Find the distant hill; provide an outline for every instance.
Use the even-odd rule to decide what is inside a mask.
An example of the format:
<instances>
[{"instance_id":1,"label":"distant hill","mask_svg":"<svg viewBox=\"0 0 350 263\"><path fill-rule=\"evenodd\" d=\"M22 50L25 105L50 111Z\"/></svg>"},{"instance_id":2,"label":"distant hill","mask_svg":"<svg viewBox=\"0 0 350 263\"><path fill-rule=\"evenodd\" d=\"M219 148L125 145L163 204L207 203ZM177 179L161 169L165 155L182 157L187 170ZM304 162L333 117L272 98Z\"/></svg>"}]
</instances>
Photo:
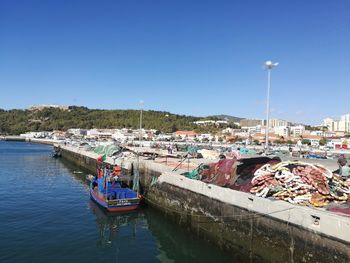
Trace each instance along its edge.
<instances>
[{"instance_id":1,"label":"distant hill","mask_svg":"<svg viewBox=\"0 0 350 263\"><path fill-rule=\"evenodd\" d=\"M85 107L75 106L70 106L66 109L54 107L46 107L33 109L21 110L16 109L10 110L4 110L0 109L0 133L7 134L18 134L30 131L39 131L66 130L72 128L81 128L85 129L98 128L138 128L139 124L140 110L117 110L89 109ZM199 127L192 122L204 119L200 117L173 114L168 112L148 110L143 113L143 128L150 129L156 129L165 132L173 132L177 130L186 130L207 131L214 132L219 131L223 127ZM223 115L219 115L234 121L240 118Z\"/></svg>"},{"instance_id":2,"label":"distant hill","mask_svg":"<svg viewBox=\"0 0 350 263\"><path fill-rule=\"evenodd\" d=\"M244 119L246 118L242 118L228 115L213 115L211 116L206 117L209 118L215 118L221 120L225 120L231 122L238 122L243 119Z\"/></svg>"}]
</instances>

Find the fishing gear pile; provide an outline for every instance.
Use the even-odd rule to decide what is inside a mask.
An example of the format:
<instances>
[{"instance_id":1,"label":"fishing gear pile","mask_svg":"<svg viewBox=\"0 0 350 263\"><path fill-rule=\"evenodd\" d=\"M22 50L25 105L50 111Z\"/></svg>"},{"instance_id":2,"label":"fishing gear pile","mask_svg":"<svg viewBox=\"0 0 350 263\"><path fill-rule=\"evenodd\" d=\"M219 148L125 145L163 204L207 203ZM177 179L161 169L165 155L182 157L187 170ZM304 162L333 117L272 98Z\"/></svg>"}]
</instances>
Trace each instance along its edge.
<instances>
[{"instance_id":1,"label":"fishing gear pile","mask_svg":"<svg viewBox=\"0 0 350 263\"><path fill-rule=\"evenodd\" d=\"M266 197L272 197L278 199L287 201L296 204L306 204L308 203L316 207L322 207L327 205L331 202L342 204L350 200L350 183L337 174L333 174L330 170L320 165L312 164L298 161L292 162L289 161L285 162L281 162L274 165L266 164L259 169L255 171L254 176L251 182L253 187L249 191L257 196Z\"/></svg>"}]
</instances>

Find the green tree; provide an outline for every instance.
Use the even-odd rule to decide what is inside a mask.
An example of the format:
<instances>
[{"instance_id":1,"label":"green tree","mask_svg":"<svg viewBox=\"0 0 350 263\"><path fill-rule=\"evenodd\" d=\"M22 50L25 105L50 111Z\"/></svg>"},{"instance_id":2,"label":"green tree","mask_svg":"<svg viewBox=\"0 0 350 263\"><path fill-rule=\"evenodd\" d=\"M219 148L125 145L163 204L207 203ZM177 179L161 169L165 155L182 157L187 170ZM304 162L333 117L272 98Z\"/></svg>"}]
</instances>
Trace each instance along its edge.
<instances>
[{"instance_id":1,"label":"green tree","mask_svg":"<svg viewBox=\"0 0 350 263\"><path fill-rule=\"evenodd\" d=\"M319 145L323 146L327 144L327 139L323 137L323 138L320 139L319 144Z\"/></svg>"},{"instance_id":2,"label":"green tree","mask_svg":"<svg viewBox=\"0 0 350 263\"><path fill-rule=\"evenodd\" d=\"M122 128L137 129L139 125L140 112L137 110L109 110L89 109L85 107L74 106L70 106L68 110L53 108L45 108L41 110L6 110L0 109L0 133L7 134L17 134L30 131L57 130L66 130L72 128L81 128L85 129L98 128ZM147 129L156 129L162 132L174 132L178 130L196 130L201 133L216 133L222 130L222 127L211 126L207 127L197 126L192 122L204 119L199 117L172 114L168 112L154 111L149 111L144 111L143 120L143 127Z\"/></svg>"},{"instance_id":3,"label":"green tree","mask_svg":"<svg viewBox=\"0 0 350 263\"><path fill-rule=\"evenodd\" d=\"M300 142L305 145L310 145L311 143L312 142L308 139L304 139Z\"/></svg>"}]
</instances>

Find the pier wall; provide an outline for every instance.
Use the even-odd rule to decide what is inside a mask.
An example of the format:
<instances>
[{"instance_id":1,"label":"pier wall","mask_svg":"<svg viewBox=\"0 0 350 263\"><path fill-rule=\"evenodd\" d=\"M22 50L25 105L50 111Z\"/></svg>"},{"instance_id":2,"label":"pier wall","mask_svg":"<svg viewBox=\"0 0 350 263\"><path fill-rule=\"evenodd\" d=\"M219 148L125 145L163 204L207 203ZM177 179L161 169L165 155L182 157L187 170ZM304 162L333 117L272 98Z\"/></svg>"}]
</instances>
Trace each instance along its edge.
<instances>
[{"instance_id":1,"label":"pier wall","mask_svg":"<svg viewBox=\"0 0 350 263\"><path fill-rule=\"evenodd\" d=\"M0 140L9 141L10 141L29 142L43 144L53 145L58 142L55 140L49 139L31 138L27 138L22 136L18 136L12 135L14 136L0 136Z\"/></svg>"},{"instance_id":2,"label":"pier wall","mask_svg":"<svg viewBox=\"0 0 350 263\"><path fill-rule=\"evenodd\" d=\"M62 158L78 166L84 167L87 170L93 174L95 174L97 170L96 159L99 155L93 152L86 151L82 148L73 147L69 146L59 146L55 145L55 149L57 149L60 151ZM133 166L136 160L119 160L121 159L114 160L108 156L105 162L111 164L116 164L121 166L124 173L129 174L132 172Z\"/></svg>"},{"instance_id":3,"label":"pier wall","mask_svg":"<svg viewBox=\"0 0 350 263\"><path fill-rule=\"evenodd\" d=\"M182 181L182 184L168 183L163 173L159 178L159 183L150 188L147 194L148 202L168 215L172 219L183 225L202 237L211 241L226 250L232 250L241 254L241 262L350 262L349 243L345 240L338 240L339 236L346 239L348 225L347 219L334 217L320 213L307 211L285 202L273 201L261 198L257 198L252 195L210 185L184 178L178 178L173 174L171 180ZM195 192L188 189L199 188ZM221 199L232 199L225 202ZM317 231L322 230L323 234ZM339 224L344 227L339 228ZM332 235L337 233L337 237Z\"/></svg>"},{"instance_id":4,"label":"pier wall","mask_svg":"<svg viewBox=\"0 0 350 263\"><path fill-rule=\"evenodd\" d=\"M65 149L60 148L60 152L63 159L69 161L75 165L83 167L90 172L94 174L96 173L96 159L91 156L82 153L78 151L71 151L68 147L64 148Z\"/></svg>"},{"instance_id":5,"label":"pier wall","mask_svg":"<svg viewBox=\"0 0 350 263\"><path fill-rule=\"evenodd\" d=\"M208 240L214 244L239 256L241 262L350 262L350 219L318 209L293 205L286 202L261 198L248 194L186 178L178 172L173 172L171 168L150 160L140 160L141 185L146 203L163 212L168 218L182 225L203 238ZM61 149L62 157L76 164L85 167L94 173L96 154L66 147ZM116 162L129 170L135 162L135 158ZM113 160L107 158L107 162L113 163Z\"/></svg>"}]
</instances>

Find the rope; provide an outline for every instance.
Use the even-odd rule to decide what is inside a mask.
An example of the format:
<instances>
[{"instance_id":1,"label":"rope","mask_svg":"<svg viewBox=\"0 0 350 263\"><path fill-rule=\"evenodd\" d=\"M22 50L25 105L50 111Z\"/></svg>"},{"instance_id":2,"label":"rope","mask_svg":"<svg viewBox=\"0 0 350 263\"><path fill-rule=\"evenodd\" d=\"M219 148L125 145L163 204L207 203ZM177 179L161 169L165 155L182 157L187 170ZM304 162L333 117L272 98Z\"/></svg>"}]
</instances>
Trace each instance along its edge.
<instances>
[{"instance_id":1,"label":"rope","mask_svg":"<svg viewBox=\"0 0 350 263\"><path fill-rule=\"evenodd\" d=\"M156 176L152 176L151 178L150 187L154 186L156 183L157 183L158 179Z\"/></svg>"}]
</instances>

